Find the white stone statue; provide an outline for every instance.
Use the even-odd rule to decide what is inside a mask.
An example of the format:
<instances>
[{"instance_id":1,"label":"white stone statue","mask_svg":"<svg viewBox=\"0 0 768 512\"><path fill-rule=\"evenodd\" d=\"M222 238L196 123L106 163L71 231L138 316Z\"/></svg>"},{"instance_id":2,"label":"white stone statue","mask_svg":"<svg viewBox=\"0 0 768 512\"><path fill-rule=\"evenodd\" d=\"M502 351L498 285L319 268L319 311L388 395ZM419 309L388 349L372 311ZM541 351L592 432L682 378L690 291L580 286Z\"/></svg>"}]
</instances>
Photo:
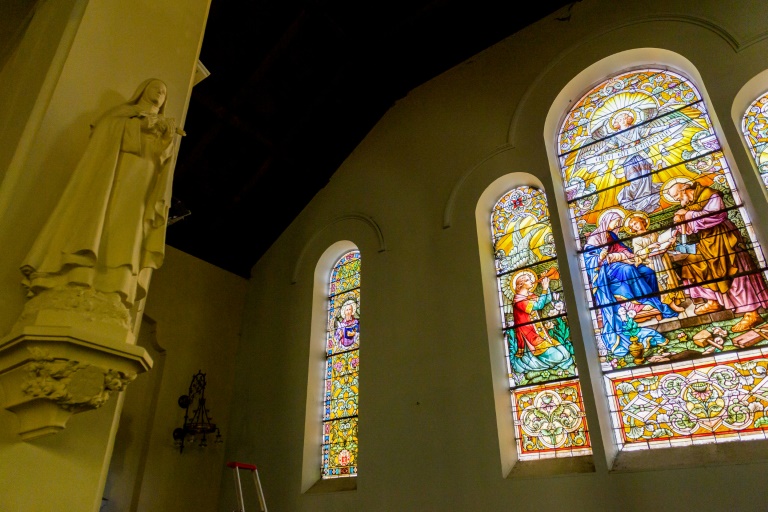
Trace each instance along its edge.
<instances>
[{"instance_id":1,"label":"white stone statue","mask_svg":"<svg viewBox=\"0 0 768 512\"><path fill-rule=\"evenodd\" d=\"M23 282L31 298L26 309L36 300L41 303L31 309L63 309L68 304L78 308L77 302L84 299L90 303L85 309L94 309L93 304L101 302L122 323L129 321L120 310L130 311L135 303L146 295L149 271L160 267L164 256L165 234L171 195L172 172L171 164L175 133L185 134L176 128L174 119L164 116L167 91L165 83L157 79L149 79L142 82L129 100L107 111L93 123L89 143L58 203L22 264Z\"/></svg>"}]
</instances>

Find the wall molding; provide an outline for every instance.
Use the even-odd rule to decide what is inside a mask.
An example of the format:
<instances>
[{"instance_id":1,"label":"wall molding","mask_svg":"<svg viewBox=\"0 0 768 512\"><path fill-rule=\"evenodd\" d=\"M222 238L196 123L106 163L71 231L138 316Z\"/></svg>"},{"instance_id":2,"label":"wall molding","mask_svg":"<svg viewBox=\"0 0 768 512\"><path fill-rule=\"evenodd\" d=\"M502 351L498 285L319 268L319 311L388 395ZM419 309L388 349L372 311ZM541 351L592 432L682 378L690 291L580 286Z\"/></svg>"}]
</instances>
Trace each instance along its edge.
<instances>
[{"instance_id":1,"label":"wall molding","mask_svg":"<svg viewBox=\"0 0 768 512\"><path fill-rule=\"evenodd\" d=\"M480 167L498 155L515 149L515 145L507 143L493 150L481 159L473 166L466 170L453 186L445 205L443 217L443 229L449 229L452 225L452 220L456 201L459 193L470 176Z\"/></svg>"},{"instance_id":2,"label":"wall molding","mask_svg":"<svg viewBox=\"0 0 768 512\"><path fill-rule=\"evenodd\" d=\"M385 241L382 230L376 221L369 215L359 212L352 212L336 217L316 231L304 245L296 261L291 277L291 284L297 283L299 279L299 274L304 265L304 261L309 250L314 246L317 239L323 231L340 222L351 220L352 221L360 222L371 230L377 239L378 248L377 252L381 253L387 250Z\"/></svg>"},{"instance_id":3,"label":"wall molding","mask_svg":"<svg viewBox=\"0 0 768 512\"><path fill-rule=\"evenodd\" d=\"M570 55L581 47L618 30L641 24L657 22L678 22L698 26L715 34L728 44L734 52L738 53L768 37L768 31L763 32L743 42L739 41L737 37L728 29L710 20L703 17L681 14L661 13L619 22L583 39L562 51L559 55L550 61L531 83L514 109L507 136L507 141L511 144L515 143L520 114L524 109L534 91L538 89L539 85L552 70L560 65Z\"/></svg>"},{"instance_id":4,"label":"wall molding","mask_svg":"<svg viewBox=\"0 0 768 512\"><path fill-rule=\"evenodd\" d=\"M466 170L453 186L445 205L443 217L443 230L451 227L456 202L459 194L471 175L489 160L500 154L515 148L516 144L517 127L521 116L533 93L550 73L579 48L615 31L636 25L655 22L678 22L698 26L713 33L725 41L734 52L738 53L751 46L763 40L768 39L768 31L763 32L745 41L741 41L728 29L710 20L703 17L681 14L662 13L620 22L588 37L562 51L559 55L547 63L525 91L518 103L514 108L506 139L507 143L495 149L481 159L473 166Z\"/></svg>"}]
</instances>

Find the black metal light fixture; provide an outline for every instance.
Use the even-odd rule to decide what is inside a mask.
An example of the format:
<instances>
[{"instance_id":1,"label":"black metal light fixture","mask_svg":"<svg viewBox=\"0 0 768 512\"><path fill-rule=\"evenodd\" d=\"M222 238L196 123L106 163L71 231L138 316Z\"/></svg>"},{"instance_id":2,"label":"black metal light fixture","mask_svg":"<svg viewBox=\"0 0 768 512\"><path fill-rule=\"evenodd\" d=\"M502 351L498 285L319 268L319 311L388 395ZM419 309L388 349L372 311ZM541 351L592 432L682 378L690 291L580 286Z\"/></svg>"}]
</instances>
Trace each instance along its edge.
<instances>
[{"instance_id":1,"label":"black metal light fixture","mask_svg":"<svg viewBox=\"0 0 768 512\"><path fill-rule=\"evenodd\" d=\"M191 215L191 211L176 197L172 197L168 215L167 225L169 226L181 220L190 215Z\"/></svg>"},{"instance_id":2,"label":"black metal light fixture","mask_svg":"<svg viewBox=\"0 0 768 512\"><path fill-rule=\"evenodd\" d=\"M184 422L182 427L174 429L173 434L174 441L182 453L186 442L193 442L199 439L199 446L207 447L207 436L216 432L215 443L222 443L220 429L212 422L212 418L208 416L209 411L206 406L205 392L206 384L206 374L199 371L192 378L187 395L181 395L178 400L178 405L185 410ZM196 402L197 406L193 408Z\"/></svg>"}]
</instances>

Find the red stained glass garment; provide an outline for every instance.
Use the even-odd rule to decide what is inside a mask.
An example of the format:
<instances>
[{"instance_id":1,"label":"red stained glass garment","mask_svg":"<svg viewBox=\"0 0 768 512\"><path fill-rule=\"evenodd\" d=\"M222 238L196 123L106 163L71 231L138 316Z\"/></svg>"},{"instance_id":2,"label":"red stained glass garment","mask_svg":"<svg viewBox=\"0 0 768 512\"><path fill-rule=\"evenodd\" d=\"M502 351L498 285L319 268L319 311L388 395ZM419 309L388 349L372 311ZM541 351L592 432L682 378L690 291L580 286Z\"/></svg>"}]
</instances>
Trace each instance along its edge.
<instances>
[{"instance_id":1,"label":"red stained glass garment","mask_svg":"<svg viewBox=\"0 0 768 512\"><path fill-rule=\"evenodd\" d=\"M525 460L591 454L590 442L564 303L562 297L562 287L546 198L543 192L535 188L524 186L511 189L496 202L491 215L491 224L499 298L519 460Z\"/></svg>"},{"instance_id":2,"label":"red stained glass garment","mask_svg":"<svg viewBox=\"0 0 768 512\"><path fill-rule=\"evenodd\" d=\"M735 439L761 432L767 423L756 412L763 402L755 397L755 380L765 373L760 359L753 359L768 342L764 316L768 301L764 259L701 94L687 77L669 70L642 69L621 73L592 88L568 112L558 138L559 160L581 267L581 275L590 307L599 360L611 404L616 443L625 450Z\"/></svg>"}]
</instances>

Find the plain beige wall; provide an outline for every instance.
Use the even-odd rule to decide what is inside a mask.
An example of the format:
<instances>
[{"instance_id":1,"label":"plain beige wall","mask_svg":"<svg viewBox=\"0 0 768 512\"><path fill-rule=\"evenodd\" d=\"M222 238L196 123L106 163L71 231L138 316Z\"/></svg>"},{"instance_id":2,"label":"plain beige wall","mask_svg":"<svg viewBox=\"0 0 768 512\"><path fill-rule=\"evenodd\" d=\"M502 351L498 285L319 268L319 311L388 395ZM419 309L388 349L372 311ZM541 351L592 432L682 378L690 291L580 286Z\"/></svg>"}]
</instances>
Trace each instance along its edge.
<instances>
[{"instance_id":1,"label":"plain beige wall","mask_svg":"<svg viewBox=\"0 0 768 512\"><path fill-rule=\"evenodd\" d=\"M687 456L678 457L679 469L652 469L654 453L646 457L646 469L634 472L610 471L610 436L601 437L597 430L609 428L599 408L600 397L585 399L594 448L595 472L532 478L503 478L492 365L482 283L475 208L485 189L498 178L512 172L531 173L543 183L550 199L562 196L561 184L553 179L544 128L552 105L574 77L594 64L617 53L640 48L662 48L681 58L650 63L663 65L686 61L699 73L720 133L756 217L767 212L761 187L730 116L732 102L745 83L768 67L768 4L761 1L687 3L680 1L614 2L607 0L583 0L572 5L570 21L557 21L563 10L486 50L417 89L393 106L253 269L237 363L235 400L226 456L258 464L269 509L274 512L358 510L362 511L643 510L766 510L762 481L768 464L748 458L727 458L705 467ZM351 240L362 253L359 473L356 490L336 493L301 494L309 354L318 349L311 338L314 265L328 247L340 240ZM583 285L575 281L566 296L575 343L585 345L576 352L585 390L601 389L598 368L588 357L592 337L578 335L587 315L578 296ZM562 267L576 269L569 236L556 222L554 230ZM362 213L380 226L387 248L382 253L372 228L347 214ZM219 509L223 511L234 504L232 491L222 487ZM757 226L760 241L768 241L768 225ZM550 200L554 220L560 216L557 200ZM716 446L710 448L712 458L723 455Z\"/></svg>"},{"instance_id":2,"label":"plain beige wall","mask_svg":"<svg viewBox=\"0 0 768 512\"><path fill-rule=\"evenodd\" d=\"M0 330L4 336L15 320L25 301L18 269L35 236L53 208L88 140L90 122L107 108L127 99L142 80L157 76L168 84L168 115L184 121L210 0L187 0L175 2L156 2L148 0L40 0L29 28L4 67L3 82L12 81L0 88L0 105L14 104L12 115L17 125L3 127L0 157L3 179L0 189L0 244L3 248L0 269ZM0 409L0 510L11 512L89 511L98 510L114 433L117 399L102 409L74 416L64 432L31 442L19 442L16 433L17 424L15 415ZM13 100L26 89L35 102ZM186 484L190 493L198 492L198 482ZM211 284L206 282L207 289L217 289L222 283ZM167 489L176 493L184 484ZM201 332L219 330L209 326Z\"/></svg>"},{"instance_id":3,"label":"plain beige wall","mask_svg":"<svg viewBox=\"0 0 768 512\"><path fill-rule=\"evenodd\" d=\"M171 432L183 424L184 412L176 403L180 395L187 394L192 376L201 371L206 374L207 386L205 394L210 417L220 427L224 443L236 438L228 423L234 391L236 351L240 337L240 326L247 289L247 280L167 246L165 265L154 274L145 312L156 324L157 343L165 349L164 370L152 423L145 469L143 473L136 510L148 512L161 511L208 512L216 509L220 485L231 486L231 476L222 481L225 464L224 444L214 444L214 436L209 436L207 449L188 443L181 454L174 444ZM123 449L131 450L130 444Z\"/></svg>"},{"instance_id":4,"label":"plain beige wall","mask_svg":"<svg viewBox=\"0 0 768 512\"><path fill-rule=\"evenodd\" d=\"M0 239L9 250L4 259L8 263L0 266L0 329L4 335L17 317L24 299L19 293L19 276L18 265L13 265L13 261L20 261L29 245L20 245L17 233L26 231L17 227L26 225L23 215L10 213L15 209L24 211L24 205L17 204L16 191L19 181L25 180L24 167L30 153L40 151L39 141L36 137L50 100L66 61L88 1L78 0L67 0L59 2L41 0L35 7L33 16L24 32L13 35L14 40L9 41L11 52L0 73L0 171Z\"/></svg>"}]
</instances>

